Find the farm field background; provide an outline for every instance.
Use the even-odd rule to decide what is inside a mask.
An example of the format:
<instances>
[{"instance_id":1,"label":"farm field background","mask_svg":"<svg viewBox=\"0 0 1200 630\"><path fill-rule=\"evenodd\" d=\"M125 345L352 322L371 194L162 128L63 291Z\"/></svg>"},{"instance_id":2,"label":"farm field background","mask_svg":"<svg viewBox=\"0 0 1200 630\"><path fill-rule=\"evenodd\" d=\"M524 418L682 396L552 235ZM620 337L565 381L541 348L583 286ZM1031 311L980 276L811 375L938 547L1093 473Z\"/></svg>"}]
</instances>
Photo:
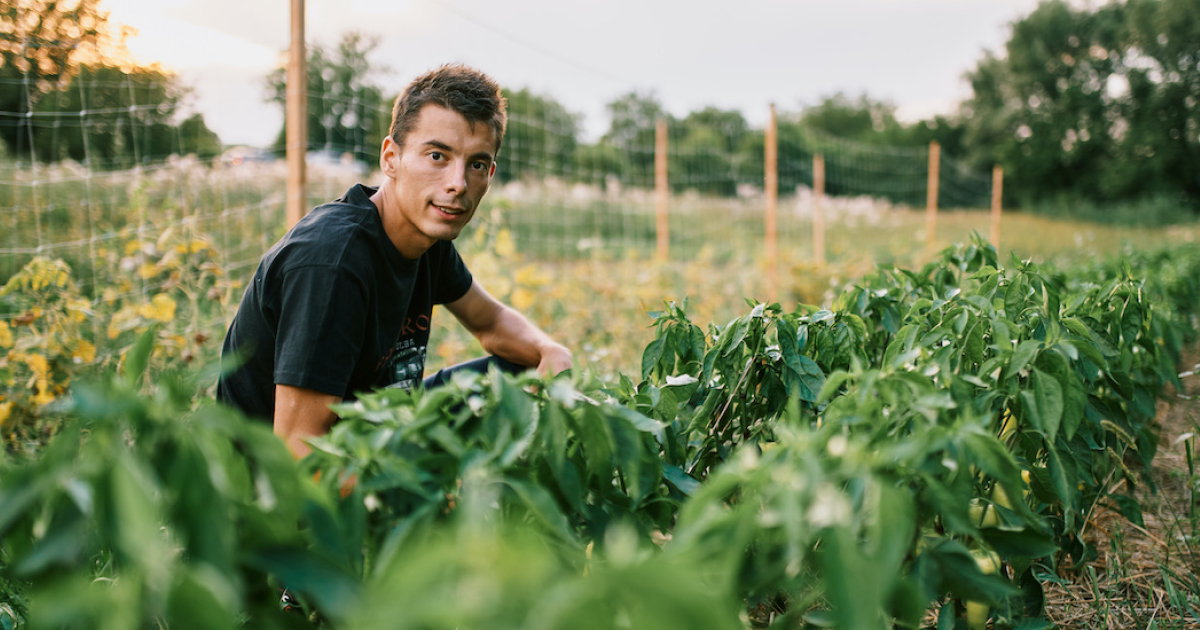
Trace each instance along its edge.
<instances>
[{"instance_id":1,"label":"farm field background","mask_svg":"<svg viewBox=\"0 0 1200 630\"><path fill-rule=\"evenodd\" d=\"M457 243L467 263L486 288L574 348L579 365L606 378L638 369L641 350L653 338L647 313L686 299L693 320L719 324L739 314L748 301L776 301L790 309L799 304L828 305L837 292L880 265L918 268L945 247L989 236L988 210L941 210L937 216L935 247L926 248L926 212L867 197L827 198L826 265L813 262L812 193L803 188L780 199L780 250L774 287L764 257L763 197L719 198L693 194L673 195L670 205L670 256L665 262L656 259L654 194L637 188L618 192L551 182L498 185ZM165 354L202 366L213 363L224 329L259 256L285 231L281 193L287 178L281 164L215 168L184 160L141 172L92 173L68 166L44 167L38 172L8 172L9 183L0 187L0 208L43 207L42 213L10 213L0 250L0 279L6 280L35 256L63 259L81 299L90 302L88 321L77 332L96 347L98 363L115 361L135 330L155 321L164 325ZM1067 266L1101 260L1128 252L1197 242L1199 228L1196 222L1137 227L1127 215L1114 222L1063 219L1018 211L1003 213L1000 256ZM433 321L437 329L428 366L430 371L477 355L478 347L445 313ZM356 181L374 181L352 168L315 168L308 188L311 206L337 197ZM169 296L181 309L167 322L163 311L152 317L157 295Z\"/></svg>"},{"instance_id":2,"label":"farm field background","mask_svg":"<svg viewBox=\"0 0 1200 630\"><path fill-rule=\"evenodd\" d=\"M46 212L13 214L5 292L5 449L16 462L0 485L0 528L36 546L5 551L33 586L33 608L8 604L9 618L36 620L63 587L89 594L61 618L103 620L107 592L70 583L89 573L129 588L118 611L158 610L157 597L189 607L219 590L271 576L294 586L313 619L383 628L401 614L437 616L442 596L399 584L398 566L459 567L434 589L476 582L480 601L455 613L455 625L492 618L498 592L516 603L503 623L522 628L539 607L560 606L543 624L595 613L569 589L611 593L637 628L692 614L703 628L748 626L858 626L882 615L977 625L979 610L1009 624L1023 621L1022 607L1053 595L1055 568L1091 558L1082 534L1097 506L1137 523L1131 466L1149 466L1155 394L1175 379L1174 356L1195 335L1199 266L1194 223L1140 228L1008 212L1002 225L1002 254L986 248L987 211L940 212L934 249L925 248L926 213L863 198L828 198L827 264L812 262L810 199L803 191L783 198L775 281L762 255L762 200L672 196L670 257L656 261L653 200L642 191L525 184L498 188L460 241L465 260L484 285L576 350L578 373L534 398L509 379L463 382L430 397L382 394L341 410L347 421L300 466L330 480L359 478L358 489L343 497L336 481L295 487L295 465L275 459L276 439L208 406L221 336L259 254L283 232L277 170L212 168L184 161L146 173L86 174L83 184L62 174L5 189L14 208L36 194ZM237 477L245 462L222 451L226 434L250 444L281 503L274 507L221 483L203 491L251 528L228 530L184 507L191 499L166 479ZM428 370L474 357L477 346L443 314L436 322ZM269 595L250 590L216 605L205 623L226 624L231 614L270 620ZM899 579L879 579L871 603L860 610L843 584L864 579L875 560L908 567ZM1163 561L1163 585L1183 590L1169 602L1170 619L1184 619L1195 597L1178 565ZM56 542L97 517L96 510L128 513L82 548ZM164 523L189 554L120 542L131 530L147 533ZM315 181L313 203L338 195L361 175L333 168ZM325 523L323 531L278 529L296 508ZM514 583L511 553L538 559ZM490 530L488 504L501 506L502 528ZM196 553L221 576L193 574ZM78 567L66 583L53 580L55 565ZM743 505L724 496L734 486L756 499ZM710 577L686 586L678 578L696 570ZM548 581L574 585L543 599ZM141 436L126 448L110 449L122 434ZM96 552L109 564L79 572ZM159 588L149 580L158 571L173 575ZM122 470L140 470L136 491ZM225 542L202 543L207 527ZM0 588L24 597L19 581ZM1183 535L1186 518L1164 530ZM625 582L647 585L635 597ZM159 458L181 448L192 456Z\"/></svg>"},{"instance_id":3,"label":"farm field background","mask_svg":"<svg viewBox=\"0 0 1200 630\"><path fill-rule=\"evenodd\" d=\"M288 60L256 67L244 47L195 43L218 33L267 42L285 21L265 6L149 2L129 17L171 41L153 60L126 48L137 29L108 20L135 0L10 0L0 18L0 630L249 628L691 630L1196 628L1200 621L1200 390L1200 241L1198 0L1118 0L1100 5L1043 0L1004 27L1008 42L955 71L965 91L923 114L846 86L917 88L930 61L962 63L951 42L970 37L957 8L878 5L867 19L816 20L825 9L782 3L733 15L678 5L653 39L637 34L654 12L599 2L586 28L544 28L547 12L513 3L391 3L363 20L297 19L336 6L324 0L293 1ZM222 336L259 259L301 211L380 177L372 172L399 84L385 86L390 61L412 65L435 49L499 73L508 119L486 202L457 245L482 285L574 350L577 368L567 375L462 374L433 391L386 388L335 406L339 421L297 461L268 427L213 401ZM476 357L482 350L445 312L435 315L427 371ZM236 83L254 73L261 98L286 116L234 140L211 114L249 120L253 102ZM576 78L605 91L604 130L549 92ZM220 82L195 91L167 58L197 49ZM546 78L520 88L503 68L533 69ZM215 111L198 103L236 90L238 101ZM339 4L340 17L362 16L363 3ZM987 21L982 5L964 13L973 27ZM868 35L874 21L904 42ZM153 20L164 6L176 26ZM812 80L835 69L835 85Z\"/></svg>"}]
</instances>

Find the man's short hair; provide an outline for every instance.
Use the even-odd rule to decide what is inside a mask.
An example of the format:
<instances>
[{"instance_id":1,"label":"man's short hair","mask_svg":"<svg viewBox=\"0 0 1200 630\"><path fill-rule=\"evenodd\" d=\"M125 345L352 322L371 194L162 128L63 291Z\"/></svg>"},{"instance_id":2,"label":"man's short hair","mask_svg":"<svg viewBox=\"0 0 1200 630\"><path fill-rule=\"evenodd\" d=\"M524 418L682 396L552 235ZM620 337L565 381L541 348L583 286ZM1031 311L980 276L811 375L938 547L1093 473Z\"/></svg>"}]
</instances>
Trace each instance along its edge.
<instances>
[{"instance_id":1,"label":"man's short hair","mask_svg":"<svg viewBox=\"0 0 1200 630\"><path fill-rule=\"evenodd\" d=\"M393 108L390 135L397 144L403 147L407 134L411 131L422 108L428 104L435 104L460 114L471 124L487 123L495 134L497 152L505 132L507 120L506 101L497 83L489 76L479 71L461 64L446 64L415 78L397 98Z\"/></svg>"}]
</instances>

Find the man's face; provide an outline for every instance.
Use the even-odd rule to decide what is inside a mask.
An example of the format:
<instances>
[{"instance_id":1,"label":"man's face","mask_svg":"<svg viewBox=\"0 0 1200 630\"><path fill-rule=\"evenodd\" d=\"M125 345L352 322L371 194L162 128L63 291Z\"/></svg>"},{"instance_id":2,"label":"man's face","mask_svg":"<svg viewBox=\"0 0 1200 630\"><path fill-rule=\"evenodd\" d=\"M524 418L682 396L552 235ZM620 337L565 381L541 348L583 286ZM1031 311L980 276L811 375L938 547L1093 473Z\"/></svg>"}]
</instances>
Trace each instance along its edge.
<instances>
[{"instance_id":1,"label":"man's face","mask_svg":"<svg viewBox=\"0 0 1200 630\"><path fill-rule=\"evenodd\" d=\"M387 138L381 154L381 167L390 180L387 184L392 216L384 216L388 232L403 253L416 248L427 249L437 240L454 240L471 219L488 188L493 173L497 141L489 124L481 123L471 124L459 113L430 103L422 108L402 147Z\"/></svg>"}]
</instances>

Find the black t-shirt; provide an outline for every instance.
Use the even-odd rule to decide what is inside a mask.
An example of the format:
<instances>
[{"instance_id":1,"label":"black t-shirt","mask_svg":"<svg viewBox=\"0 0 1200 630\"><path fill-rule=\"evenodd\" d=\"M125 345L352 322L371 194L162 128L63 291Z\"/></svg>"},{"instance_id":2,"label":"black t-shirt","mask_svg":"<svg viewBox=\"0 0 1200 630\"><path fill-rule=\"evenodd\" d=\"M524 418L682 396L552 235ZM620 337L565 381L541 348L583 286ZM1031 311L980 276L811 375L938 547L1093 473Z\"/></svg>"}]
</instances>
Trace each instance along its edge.
<instances>
[{"instance_id":1,"label":"black t-shirt","mask_svg":"<svg viewBox=\"0 0 1200 630\"><path fill-rule=\"evenodd\" d=\"M225 362L239 355L244 361L238 369L219 378L217 399L242 409L248 415L269 421L273 417L275 384L285 384L351 399L358 392L386 386L410 387L420 382L423 373L433 305L456 301L468 292L473 279L450 241L438 241L416 261L404 258L387 236L375 205L369 200L375 189L357 184L340 199L315 208L265 254L246 291L226 335L222 351Z\"/></svg>"}]
</instances>

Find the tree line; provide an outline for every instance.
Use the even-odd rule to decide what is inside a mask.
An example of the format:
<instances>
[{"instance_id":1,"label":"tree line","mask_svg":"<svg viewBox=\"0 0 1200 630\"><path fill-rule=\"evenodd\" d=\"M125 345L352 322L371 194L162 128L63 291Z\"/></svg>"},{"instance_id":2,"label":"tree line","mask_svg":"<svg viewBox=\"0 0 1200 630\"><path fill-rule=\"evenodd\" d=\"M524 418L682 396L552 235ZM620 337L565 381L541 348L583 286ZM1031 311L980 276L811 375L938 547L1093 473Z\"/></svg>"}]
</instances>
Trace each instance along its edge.
<instances>
[{"instance_id":1,"label":"tree line","mask_svg":"<svg viewBox=\"0 0 1200 630\"><path fill-rule=\"evenodd\" d=\"M1027 16L1014 22L1003 51L988 51L964 77L972 91L954 112L911 123L898 121L894 104L865 95L836 94L778 116L778 149L782 190L811 184L811 170L793 166L810 163L824 136L844 140L841 151L920 149L937 140L944 154L984 174L996 163L1004 168L1006 203L1023 206L1053 201L1101 204L1156 199L1197 212L1200 205L1200 0L1126 0L1078 8L1062 0L1046 0ZM95 0L82 0L69 9L51 0L10 0L0 15L0 139L10 154L47 160L95 158L116 168L173 153L216 154L221 142L198 114L183 120L180 104L187 91L172 74L122 58ZM629 92L608 103L609 128L596 142L584 142L582 118L548 95L509 89L510 123L497 174L504 181L551 176L595 184L615 181L645 187L653 183L655 124L668 122L672 188L726 196L736 195L741 185L762 186L765 131L751 126L740 111L707 107L680 117L670 114L653 93ZM371 165L389 122L391 98L376 81L384 70L369 59L379 40L350 32L335 47L311 46L308 64L308 130L310 146L353 155ZM265 78L268 100L284 104L286 73L281 67ZM87 109L86 128L69 113ZM831 178L826 191L838 195L837 180ZM281 127L275 149L282 152L284 131Z\"/></svg>"},{"instance_id":2,"label":"tree line","mask_svg":"<svg viewBox=\"0 0 1200 630\"><path fill-rule=\"evenodd\" d=\"M124 31L118 39L109 28L108 17L99 6L100 0L80 0L71 4L50 0L5 0L0 7L0 142L6 154L17 159L47 162L74 160L102 168L125 168L162 159L173 154L194 154L212 158L222 149L218 136L207 127L200 113L183 118L181 104L189 91L175 76L154 64L145 65L135 62L124 47Z\"/></svg>"},{"instance_id":3,"label":"tree line","mask_svg":"<svg viewBox=\"0 0 1200 630\"><path fill-rule=\"evenodd\" d=\"M778 150L780 165L809 164L822 136L848 140L839 150L866 153L874 149L921 149L938 140L944 154L985 175L997 164L1004 168L1006 203L1025 206L1055 202L1105 204L1157 199L1181 208L1200 209L1200 0L1127 0L1096 7L1075 7L1062 0L1046 0L1027 16L1014 22L1003 51L986 53L965 76L972 93L954 112L911 123L900 122L894 104L865 95L834 94L815 104L778 115ZM507 91L511 121L498 167L501 181L552 176L590 183L613 181L646 186L653 184L655 124L668 121L671 187L730 197L743 185L762 186L765 130L752 128L740 111L707 107L678 118L666 110L654 94L632 92L608 102L609 128L597 142L582 142L582 118L551 97L524 89ZM309 143L354 153L370 164L387 126L390 102L370 79L374 69L368 58L378 41L352 33L332 52L316 46L310 53ZM792 167L779 170L781 190L811 184L811 170ZM269 77L273 100L284 103L284 70ZM276 147L283 147L283 129Z\"/></svg>"}]
</instances>

